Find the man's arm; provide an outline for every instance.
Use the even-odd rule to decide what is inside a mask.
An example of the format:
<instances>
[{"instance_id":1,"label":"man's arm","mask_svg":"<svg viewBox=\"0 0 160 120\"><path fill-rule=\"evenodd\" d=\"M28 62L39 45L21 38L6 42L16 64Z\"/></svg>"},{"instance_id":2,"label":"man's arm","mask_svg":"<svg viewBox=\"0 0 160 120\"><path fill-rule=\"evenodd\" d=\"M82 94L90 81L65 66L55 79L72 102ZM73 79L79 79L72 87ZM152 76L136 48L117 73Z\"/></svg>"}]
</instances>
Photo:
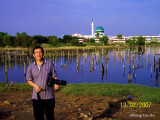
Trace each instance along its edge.
<instances>
[{"instance_id":1,"label":"man's arm","mask_svg":"<svg viewBox=\"0 0 160 120\"><path fill-rule=\"evenodd\" d=\"M41 90L41 88L37 85L34 83L33 83L32 79L33 81L31 69L32 68L31 64L30 64L27 69L27 71L26 78L29 85L35 88L36 92L40 92Z\"/></svg>"},{"instance_id":2,"label":"man's arm","mask_svg":"<svg viewBox=\"0 0 160 120\"><path fill-rule=\"evenodd\" d=\"M51 62L52 67L51 68L52 73L52 77L57 80L57 78L58 80L57 75L54 64ZM56 84L54 84L54 89L57 90L61 87L60 86Z\"/></svg>"},{"instance_id":3,"label":"man's arm","mask_svg":"<svg viewBox=\"0 0 160 120\"><path fill-rule=\"evenodd\" d=\"M29 85L35 88L35 89L37 93L41 91L41 88L30 80L27 80Z\"/></svg>"}]
</instances>

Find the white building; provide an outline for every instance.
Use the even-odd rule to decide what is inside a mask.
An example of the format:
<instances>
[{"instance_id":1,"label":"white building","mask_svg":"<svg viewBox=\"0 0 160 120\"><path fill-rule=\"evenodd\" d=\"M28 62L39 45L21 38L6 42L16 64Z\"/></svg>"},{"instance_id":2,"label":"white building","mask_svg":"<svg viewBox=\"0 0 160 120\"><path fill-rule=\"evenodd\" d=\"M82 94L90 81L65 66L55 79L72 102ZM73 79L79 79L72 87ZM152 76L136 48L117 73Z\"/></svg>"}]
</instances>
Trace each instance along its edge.
<instances>
[{"instance_id":1,"label":"white building","mask_svg":"<svg viewBox=\"0 0 160 120\"><path fill-rule=\"evenodd\" d=\"M75 37L79 37L78 38L80 42L84 42L85 40L93 38L95 39L95 42L99 42L99 38L103 36L104 34L104 28L100 26L99 26L95 29L95 33L94 30L94 23L92 18L91 29L91 35L84 35L76 33L71 35L71 36Z\"/></svg>"},{"instance_id":2,"label":"white building","mask_svg":"<svg viewBox=\"0 0 160 120\"><path fill-rule=\"evenodd\" d=\"M94 38L97 43L99 42L99 38L105 35L104 32L104 28L101 26L96 27L95 32L94 31L94 23L92 18L91 29L91 35L84 35L76 33L71 35L71 36L78 37L79 41L80 42L84 42L88 40L86 39L89 39ZM124 43L127 41L125 40L132 39L134 37L139 37L137 36L131 36L125 37L127 36L122 36L122 39L118 39L118 37L116 36L111 36L107 37L109 38L109 43ZM159 42L160 42L160 34L157 36L141 36L146 38L146 42L150 42L154 40L154 41Z\"/></svg>"},{"instance_id":3,"label":"white building","mask_svg":"<svg viewBox=\"0 0 160 120\"><path fill-rule=\"evenodd\" d=\"M160 42L160 33L158 36L150 35L146 35L141 37L145 37L147 43L148 42L155 41L156 42ZM138 36L129 36L128 39L132 39L134 37L140 37Z\"/></svg>"},{"instance_id":4,"label":"white building","mask_svg":"<svg viewBox=\"0 0 160 120\"><path fill-rule=\"evenodd\" d=\"M129 37L122 36L122 39L120 39L116 36L109 36L109 43L125 43L125 42L128 38Z\"/></svg>"}]
</instances>

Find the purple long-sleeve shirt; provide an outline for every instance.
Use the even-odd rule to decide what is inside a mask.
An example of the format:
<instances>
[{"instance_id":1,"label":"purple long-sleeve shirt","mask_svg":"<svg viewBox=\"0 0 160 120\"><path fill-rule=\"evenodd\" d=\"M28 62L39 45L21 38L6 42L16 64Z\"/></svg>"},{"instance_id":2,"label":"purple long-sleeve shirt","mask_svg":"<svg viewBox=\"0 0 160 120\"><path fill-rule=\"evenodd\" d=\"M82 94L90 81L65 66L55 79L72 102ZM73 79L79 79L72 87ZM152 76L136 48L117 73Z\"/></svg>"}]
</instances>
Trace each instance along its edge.
<instances>
[{"instance_id":1,"label":"purple long-sleeve shirt","mask_svg":"<svg viewBox=\"0 0 160 120\"><path fill-rule=\"evenodd\" d=\"M34 83L38 85L42 90L47 90L45 91L41 91L39 94L41 99L50 99L54 98L54 91L52 87L47 86L47 81L49 77L56 77L57 75L56 71L55 70L54 64L51 61L47 60L45 60L44 58L43 63L40 67L36 62L37 61L35 61L30 64L29 65L27 69L26 79L29 80L30 80ZM38 99L37 97L37 93L34 87L33 90L32 99Z\"/></svg>"}]
</instances>

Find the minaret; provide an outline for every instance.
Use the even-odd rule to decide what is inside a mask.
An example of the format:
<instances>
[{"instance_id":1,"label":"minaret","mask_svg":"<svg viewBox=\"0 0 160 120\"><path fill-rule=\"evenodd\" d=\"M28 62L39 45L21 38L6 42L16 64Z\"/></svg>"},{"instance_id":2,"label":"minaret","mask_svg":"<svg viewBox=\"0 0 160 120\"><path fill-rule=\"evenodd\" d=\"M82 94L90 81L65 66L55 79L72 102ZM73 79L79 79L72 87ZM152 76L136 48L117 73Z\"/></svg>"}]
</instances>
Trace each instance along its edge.
<instances>
[{"instance_id":1,"label":"minaret","mask_svg":"<svg viewBox=\"0 0 160 120\"><path fill-rule=\"evenodd\" d=\"M92 21L91 27L92 31L92 37L94 37L94 27L93 18Z\"/></svg>"}]
</instances>

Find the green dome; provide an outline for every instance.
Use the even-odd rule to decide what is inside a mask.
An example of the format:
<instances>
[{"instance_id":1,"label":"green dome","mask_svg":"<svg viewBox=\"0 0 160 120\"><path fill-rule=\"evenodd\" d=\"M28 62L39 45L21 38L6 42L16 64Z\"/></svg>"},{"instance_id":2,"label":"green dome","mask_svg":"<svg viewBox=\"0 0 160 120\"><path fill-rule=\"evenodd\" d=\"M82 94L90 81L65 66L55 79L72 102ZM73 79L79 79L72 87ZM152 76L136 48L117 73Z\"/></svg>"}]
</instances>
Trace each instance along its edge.
<instances>
[{"instance_id":1,"label":"green dome","mask_svg":"<svg viewBox=\"0 0 160 120\"><path fill-rule=\"evenodd\" d=\"M98 26L95 31L96 33L99 32L100 33L104 33L104 28L100 26Z\"/></svg>"}]
</instances>

